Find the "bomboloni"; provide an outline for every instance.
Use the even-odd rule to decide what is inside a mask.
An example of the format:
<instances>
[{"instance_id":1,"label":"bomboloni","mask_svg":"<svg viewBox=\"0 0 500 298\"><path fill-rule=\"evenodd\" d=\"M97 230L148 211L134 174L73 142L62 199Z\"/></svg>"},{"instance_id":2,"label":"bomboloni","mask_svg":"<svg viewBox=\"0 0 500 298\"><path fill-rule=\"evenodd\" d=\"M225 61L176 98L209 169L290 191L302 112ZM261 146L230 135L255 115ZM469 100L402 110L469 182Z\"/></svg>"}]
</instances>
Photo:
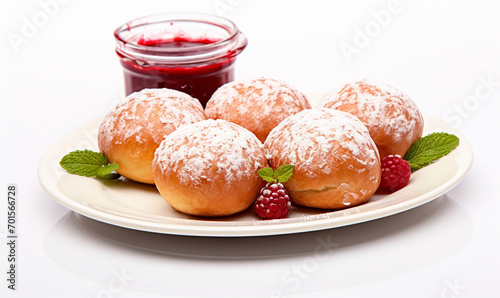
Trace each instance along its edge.
<instances>
[{"instance_id":1,"label":"bomboloni","mask_svg":"<svg viewBox=\"0 0 500 298\"><path fill-rule=\"evenodd\" d=\"M380 183L381 172L379 155L375 144L369 134L368 130L356 117L344 112L326 108L316 108L305 110L287 118L272 130L264 143L264 147L269 157L270 166L275 169L284 164L294 164L293 176L284 184L289 192L292 204L323 209L341 209L358 205L368 201L377 189Z\"/></svg>"},{"instance_id":2,"label":"bomboloni","mask_svg":"<svg viewBox=\"0 0 500 298\"><path fill-rule=\"evenodd\" d=\"M184 126L167 136L156 151L153 162L153 175L156 186L163 198L175 209L184 213L197 216L213 217L230 215L243 211L253 204L259 193L262 180L256 171L269 165L261 142L248 130L236 124L223 120L216 120L210 119Z\"/></svg>"},{"instance_id":3,"label":"bomboloni","mask_svg":"<svg viewBox=\"0 0 500 298\"><path fill-rule=\"evenodd\" d=\"M100 151L108 157L109 161L119 165L118 173L129 179L143 183L154 184L153 175L151 166L155 151L165 137L181 126L208 119L199 101L184 93L169 89L146 89L129 95L124 101L106 115L101 123L98 133L98 144Z\"/></svg>"},{"instance_id":4,"label":"bomboloni","mask_svg":"<svg viewBox=\"0 0 500 298\"><path fill-rule=\"evenodd\" d=\"M338 110L350 113L359 119L366 125L371 135L377 146L382 160L385 156L392 155L398 155L403 157L410 146L422 136L424 123L422 115L417 106L409 96L401 91L389 85L378 84L365 80L343 85L339 89L331 91L324 95L319 106Z\"/></svg>"},{"instance_id":5,"label":"bomboloni","mask_svg":"<svg viewBox=\"0 0 500 298\"><path fill-rule=\"evenodd\" d=\"M292 86L276 79L264 78L242 81L235 81L221 86L212 96L208 102L206 108L207 116L212 119L223 119L237 124L251 131L258 137L261 142L264 142L270 131L284 119L305 109L311 108L311 104L305 95Z\"/></svg>"}]
</instances>

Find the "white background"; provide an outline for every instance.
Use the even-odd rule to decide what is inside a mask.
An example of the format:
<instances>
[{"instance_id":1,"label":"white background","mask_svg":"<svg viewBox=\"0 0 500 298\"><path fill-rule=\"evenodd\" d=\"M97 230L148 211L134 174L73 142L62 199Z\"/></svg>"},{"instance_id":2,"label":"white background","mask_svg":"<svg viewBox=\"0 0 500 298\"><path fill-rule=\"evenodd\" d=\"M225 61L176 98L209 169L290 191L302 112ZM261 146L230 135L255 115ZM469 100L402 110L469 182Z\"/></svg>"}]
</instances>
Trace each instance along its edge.
<instances>
[{"instance_id":1,"label":"white background","mask_svg":"<svg viewBox=\"0 0 500 298\"><path fill-rule=\"evenodd\" d=\"M500 232L500 222L498 112L500 108L500 6L497 1L252 1L226 0L192 1L98 1L56 0L23 1L1 0L0 5L1 175L2 190L9 183L16 183L19 189L18 238L18 280L16 292L7 290L6 190L0 201L0 297L267 297L271 296L314 297L500 297ZM348 227L296 235L239 239L186 237L143 233L110 226L79 217L55 202L44 192L37 180L37 163L46 149L59 138L73 129L108 112L123 96L122 70L114 51L113 30L128 20L150 14L171 11L199 11L222 15L234 21L249 39L248 48L237 58L236 79L265 76L284 80L306 93L323 93L342 83L362 78L369 78L394 85L409 94L424 112L442 119L461 131L473 145L475 159L473 167L463 182L442 198L410 211L383 219ZM348 55L341 50L349 45L357 49ZM359 32L367 33L368 38L362 39Z\"/></svg>"}]
</instances>

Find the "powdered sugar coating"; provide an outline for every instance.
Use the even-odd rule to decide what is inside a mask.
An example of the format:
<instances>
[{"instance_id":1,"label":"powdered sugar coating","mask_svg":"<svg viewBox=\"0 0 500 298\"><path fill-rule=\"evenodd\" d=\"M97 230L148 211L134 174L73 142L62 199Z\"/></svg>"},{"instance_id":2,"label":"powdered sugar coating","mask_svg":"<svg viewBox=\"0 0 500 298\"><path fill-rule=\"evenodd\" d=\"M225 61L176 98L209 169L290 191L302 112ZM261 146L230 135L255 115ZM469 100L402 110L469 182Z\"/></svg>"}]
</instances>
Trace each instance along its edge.
<instances>
[{"instance_id":1,"label":"powdered sugar coating","mask_svg":"<svg viewBox=\"0 0 500 298\"><path fill-rule=\"evenodd\" d=\"M158 146L164 137L181 126L203 120L207 118L199 101L184 93L174 90L164 88L162 89L145 89L139 92L132 93L103 119L99 131L99 143L101 150L107 151L108 147L114 145L124 143L130 140L134 140L138 144L148 142L152 139Z\"/></svg>"},{"instance_id":2,"label":"powdered sugar coating","mask_svg":"<svg viewBox=\"0 0 500 298\"><path fill-rule=\"evenodd\" d=\"M292 86L284 82L275 79L265 78L258 78L244 81L236 81L228 83L219 88L212 96L206 107L207 116L213 119L223 119L241 125L254 133L263 143L270 131L284 119L305 109L312 108L306 96Z\"/></svg>"},{"instance_id":3,"label":"powdered sugar coating","mask_svg":"<svg viewBox=\"0 0 500 298\"><path fill-rule=\"evenodd\" d=\"M378 151L366 127L355 117L347 113L327 108L315 108L305 110L287 118L271 131L264 145L267 153L271 159L275 159L295 165L295 170L304 174L309 177L314 177L322 173L328 175L339 166L333 162L335 159L348 161L360 173L371 167L376 167L379 162Z\"/></svg>"},{"instance_id":4,"label":"powdered sugar coating","mask_svg":"<svg viewBox=\"0 0 500 298\"><path fill-rule=\"evenodd\" d=\"M181 127L164 139L156 151L153 163L153 168L157 167L162 173L175 173L179 184L191 187L195 187L205 182L214 183L221 182L229 187L242 181L258 177L257 170L268 166L262 143L249 131L238 125L222 120L214 120L210 119Z\"/></svg>"},{"instance_id":5,"label":"powdered sugar coating","mask_svg":"<svg viewBox=\"0 0 500 298\"><path fill-rule=\"evenodd\" d=\"M394 145L403 141L411 144L419 133L419 128L423 122L423 117L414 101L405 93L391 86L377 83L366 80L346 84L325 94L320 101L319 106L336 109L351 113L360 119L368 128L372 135L382 132L386 132L386 137L391 138Z\"/></svg>"}]
</instances>

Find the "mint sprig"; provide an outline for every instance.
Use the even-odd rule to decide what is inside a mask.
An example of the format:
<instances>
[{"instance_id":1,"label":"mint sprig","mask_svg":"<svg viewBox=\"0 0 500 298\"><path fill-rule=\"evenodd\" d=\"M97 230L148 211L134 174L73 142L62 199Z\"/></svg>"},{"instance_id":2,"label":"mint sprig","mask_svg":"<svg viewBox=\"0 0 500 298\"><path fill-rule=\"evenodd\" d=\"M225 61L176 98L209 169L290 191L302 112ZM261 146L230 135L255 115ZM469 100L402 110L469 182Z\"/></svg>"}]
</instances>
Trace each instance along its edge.
<instances>
[{"instance_id":1,"label":"mint sprig","mask_svg":"<svg viewBox=\"0 0 500 298\"><path fill-rule=\"evenodd\" d=\"M459 145L459 138L452 134L441 132L439 133L433 133L421 138L410 146L404 157L408 162L412 171L412 172L420 169L441 158L449 153Z\"/></svg>"},{"instance_id":2,"label":"mint sprig","mask_svg":"<svg viewBox=\"0 0 500 298\"><path fill-rule=\"evenodd\" d=\"M282 165L275 170L273 168L269 167L263 168L257 171L260 177L267 182L274 183L284 183L288 181L293 174L294 165L286 164Z\"/></svg>"},{"instance_id":3,"label":"mint sprig","mask_svg":"<svg viewBox=\"0 0 500 298\"><path fill-rule=\"evenodd\" d=\"M114 173L119 167L117 163L109 163L108 158L102 153L89 150L76 150L65 155L58 164L69 173L89 177L94 177L105 180L110 180L119 178L120 174Z\"/></svg>"}]
</instances>

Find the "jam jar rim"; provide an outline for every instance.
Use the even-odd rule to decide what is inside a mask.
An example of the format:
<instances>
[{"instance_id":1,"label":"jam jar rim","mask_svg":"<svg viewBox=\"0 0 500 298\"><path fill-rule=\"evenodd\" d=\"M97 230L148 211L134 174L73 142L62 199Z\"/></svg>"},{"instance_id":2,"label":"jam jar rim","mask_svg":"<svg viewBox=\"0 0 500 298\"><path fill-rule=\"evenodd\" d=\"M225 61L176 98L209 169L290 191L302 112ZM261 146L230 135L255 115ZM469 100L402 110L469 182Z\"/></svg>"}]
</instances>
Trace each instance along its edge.
<instances>
[{"instance_id":1,"label":"jam jar rim","mask_svg":"<svg viewBox=\"0 0 500 298\"><path fill-rule=\"evenodd\" d=\"M132 20L118 27L114 32L117 53L125 59L135 60L139 65L174 65L200 63L232 58L242 52L247 44L247 39L234 22L226 18L212 14L204 13L161 13L140 17ZM121 33L132 29L139 26L166 22L164 23L179 22L193 22L221 28L228 32L228 36L220 40L214 42L186 48L166 48L141 45L126 39Z\"/></svg>"}]
</instances>

